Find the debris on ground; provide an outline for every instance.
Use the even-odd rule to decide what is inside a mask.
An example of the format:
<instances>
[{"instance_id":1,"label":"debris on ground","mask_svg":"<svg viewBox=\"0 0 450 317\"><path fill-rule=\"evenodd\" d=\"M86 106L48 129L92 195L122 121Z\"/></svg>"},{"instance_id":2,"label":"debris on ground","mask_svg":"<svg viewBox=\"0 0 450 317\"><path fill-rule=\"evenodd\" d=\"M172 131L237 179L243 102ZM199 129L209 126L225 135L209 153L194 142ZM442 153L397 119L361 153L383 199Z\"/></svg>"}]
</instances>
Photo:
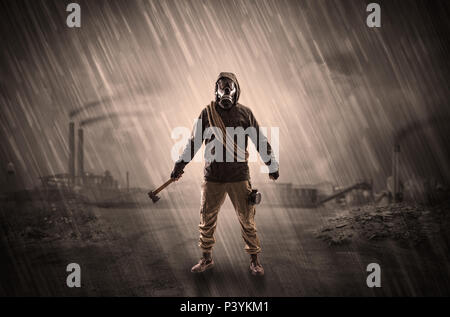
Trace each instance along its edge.
<instances>
[{"instance_id":1,"label":"debris on ground","mask_svg":"<svg viewBox=\"0 0 450 317\"><path fill-rule=\"evenodd\" d=\"M13 202L0 204L0 220L1 224L0 229L4 235L12 239L20 238L27 241L79 240L88 241L103 239L105 235L104 231L92 209L92 207L76 200L63 200L50 202L36 201L31 201L18 205Z\"/></svg>"},{"instance_id":2,"label":"debris on ground","mask_svg":"<svg viewBox=\"0 0 450 317\"><path fill-rule=\"evenodd\" d=\"M390 239L413 244L418 244L427 239L431 239L437 237L442 237L448 240L450 227L450 200L437 206L425 206L417 204L398 203L385 206L367 205L349 210L347 214L336 217L326 220L327 224L316 230L316 237L326 242L331 245L338 245L348 243L356 238L360 238L370 241Z\"/></svg>"}]
</instances>

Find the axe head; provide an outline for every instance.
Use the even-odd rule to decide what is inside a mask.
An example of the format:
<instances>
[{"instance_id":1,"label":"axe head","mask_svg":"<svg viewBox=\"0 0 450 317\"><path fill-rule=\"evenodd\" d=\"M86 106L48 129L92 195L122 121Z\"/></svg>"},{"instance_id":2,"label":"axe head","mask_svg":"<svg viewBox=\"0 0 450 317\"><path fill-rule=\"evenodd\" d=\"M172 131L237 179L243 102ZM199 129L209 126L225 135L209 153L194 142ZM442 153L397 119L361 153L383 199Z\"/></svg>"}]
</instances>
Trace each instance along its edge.
<instances>
[{"instance_id":1,"label":"axe head","mask_svg":"<svg viewBox=\"0 0 450 317\"><path fill-rule=\"evenodd\" d=\"M161 198L159 197L155 194L153 193L155 192L152 191L148 192L149 199L150 198L151 198L153 202L154 203L155 203Z\"/></svg>"}]
</instances>

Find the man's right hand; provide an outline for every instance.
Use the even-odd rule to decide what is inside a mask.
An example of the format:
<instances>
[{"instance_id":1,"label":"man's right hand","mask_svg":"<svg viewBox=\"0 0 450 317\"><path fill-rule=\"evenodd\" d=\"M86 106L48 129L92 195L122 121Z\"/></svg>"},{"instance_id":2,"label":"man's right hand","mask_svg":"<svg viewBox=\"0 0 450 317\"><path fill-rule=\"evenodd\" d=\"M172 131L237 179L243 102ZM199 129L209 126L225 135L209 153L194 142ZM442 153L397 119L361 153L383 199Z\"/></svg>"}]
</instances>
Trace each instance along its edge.
<instances>
[{"instance_id":1,"label":"man's right hand","mask_svg":"<svg viewBox=\"0 0 450 317\"><path fill-rule=\"evenodd\" d=\"M183 164L177 163L176 163L173 170L170 175L171 179L177 180L181 178L181 177L184 172L184 166L181 165Z\"/></svg>"}]
</instances>

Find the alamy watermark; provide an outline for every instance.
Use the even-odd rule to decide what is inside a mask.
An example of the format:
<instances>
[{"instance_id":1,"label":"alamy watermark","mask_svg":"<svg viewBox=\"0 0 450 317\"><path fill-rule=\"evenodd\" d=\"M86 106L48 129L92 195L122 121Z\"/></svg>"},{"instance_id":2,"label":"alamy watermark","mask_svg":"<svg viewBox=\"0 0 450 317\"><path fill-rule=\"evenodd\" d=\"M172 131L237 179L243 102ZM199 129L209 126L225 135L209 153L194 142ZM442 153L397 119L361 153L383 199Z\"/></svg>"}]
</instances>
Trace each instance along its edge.
<instances>
[{"instance_id":1,"label":"alamy watermark","mask_svg":"<svg viewBox=\"0 0 450 317\"><path fill-rule=\"evenodd\" d=\"M366 11L371 13L367 16L366 22L367 26L371 28L377 28L381 27L381 8L379 4L377 3L369 3L366 8Z\"/></svg>"},{"instance_id":2,"label":"alamy watermark","mask_svg":"<svg viewBox=\"0 0 450 317\"><path fill-rule=\"evenodd\" d=\"M69 3L66 8L66 11L71 13L67 15L66 21L66 25L70 28L75 28L73 27L80 28L81 26L81 8L79 4L77 3Z\"/></svg>"},{"instance_id":3,"label":"alamy watermark","mask_svg":"<svg viewBox=\"0 0 450 317\"><path fill-rule=\"evenodd\" d=\"M66 11L69 12L66 21L66 25L71 28L81 28L81 7L77 2L67 4ZM374 2L375 3L369 3L366 8L366 12L370 12L369 13L366 19L366 25L371 28L377 28L381 27L381 8L379 4Z\"/></svg>"},{"instance_id":4,"label":"alamy watermark","mask_svg":"<svg viewBox=\"0 0 450 317\"><path fill-rule=\"evenodd\" d=\"M371 264L367 265L366 271L371 273L367 276L366 281L366 283L369 288L374 288L374 287L378 288L381 287L381 268L379 264L377 263L369 263Z\"/></svg>"},{"instance_id":5,"label":"alamy watermark","mask_svg":"<svg viewBox=\"0 0 450 317\"><path fill-rule=\"evenodd\" d=\"M72 288L80 288L81 286L81 268L79 264L75 263L71 263L67 265L66 270L66 271L71 273L66 277L66 283L67 287Z\"/></svg>"},{"instance_id":6,"label":"alamy watermark","mask_svg":"<svg viewBox=\"0 0 450 317\"><path fill-rule=\"evenodd\" d=\"M256 147L261 159L266 164L260 168L261 173L273 172L278 170L279 148L279 127L273 127L268 128L264 127L249 127L245 129L242 127L226 127L225 138L225 142L223 141L224 137L222 130L217 127L208 127L202 130L202 121L197 119L194 125L192 132L186 127L177 127L172 130L171 136L173 140L178 140L173 146L171 152L171 157L174 162L180 159L186 162L191 161L192 153L196 153L202 145L204 140L208 140L205 147L204 154L204 158L206 162L258 162L258 156L256 152L249 151L247 158L246 142L249 138ZM200 162L201 158L195 155L192 161ZM266 136L270 129L271 143ZM184 148L184 151L180 154Z\"/></svg>"}]
</instances>

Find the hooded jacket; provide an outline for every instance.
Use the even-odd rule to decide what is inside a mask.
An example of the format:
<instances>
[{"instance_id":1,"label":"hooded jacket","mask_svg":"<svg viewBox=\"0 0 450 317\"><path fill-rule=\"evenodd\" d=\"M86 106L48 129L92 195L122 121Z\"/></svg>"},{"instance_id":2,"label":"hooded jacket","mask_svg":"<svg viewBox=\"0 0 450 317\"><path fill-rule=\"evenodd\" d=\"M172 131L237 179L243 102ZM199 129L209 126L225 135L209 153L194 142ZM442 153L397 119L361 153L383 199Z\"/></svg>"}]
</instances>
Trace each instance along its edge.
<instances>
[{"instance_id":1,"label":"hooded jacket","mask_svg":"<svg viewBox=\"0 0 450 317\"><path fill-rule=\"evenodd\" d=\"M257 133L255 138L251 138L259 152L259 144L262 142L268 142L265 150L270 158L265 164L269 167L269 172L274 172L278 170L278 166L273 155L271 146L264 135L259 133L259 125L251 110L238 102L240 94L240 87L236 77L233 73L223 72L219 74L216 83L221 78L228 78L235 82L236 88L236 102L231 108L226 110L220 107L216 101L212 103L224 123L225 127L242 127L244 130L250 127L255 128ZM225 158L226 149L223 147L224 159L222 162L212 161L213 162L206 161L204 171L204 177L206 181L217 182L237 182L251 179L247 159L243 162L234 161L226 163ZM202 144L194 142L195 138L202 140L207 144L215 138L215 134L205 140L204 132L210 125L207 112L207 107L205 107L198 118L201 123L201 128L194 127L190 138L180 158L176 163L176 167L183 169L192 159ZM245 135L245 157L248 158L248 152L247 148L249 135Z\"/></svg>"}]
</instances>

